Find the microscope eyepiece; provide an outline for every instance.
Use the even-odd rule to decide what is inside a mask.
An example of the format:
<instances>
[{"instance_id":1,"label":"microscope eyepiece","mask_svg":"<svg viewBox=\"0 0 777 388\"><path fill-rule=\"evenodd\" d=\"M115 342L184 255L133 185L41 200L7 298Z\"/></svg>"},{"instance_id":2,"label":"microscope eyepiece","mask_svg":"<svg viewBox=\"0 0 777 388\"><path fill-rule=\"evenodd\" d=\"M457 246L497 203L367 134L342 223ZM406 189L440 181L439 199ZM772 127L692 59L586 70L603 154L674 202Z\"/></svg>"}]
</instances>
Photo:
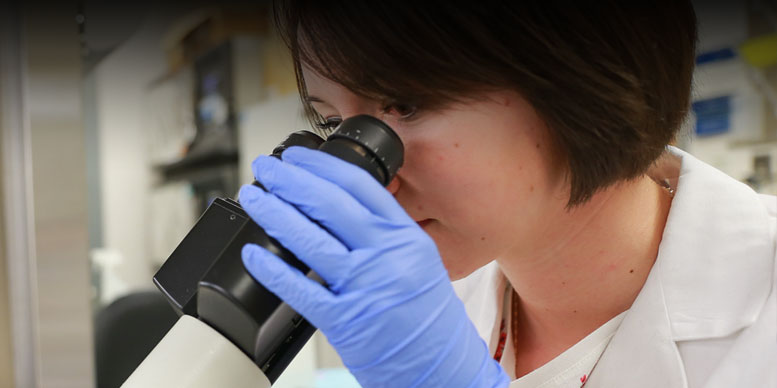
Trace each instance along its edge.
<instances>
[{"instance_id":1,"label":"microscope eyepiece","mask_svg":"<svg viewBox=\"0 0 777 388\"><path fill-rule=\"evenodd\" d=\"M385 186L389 183L403 163L404 153L403 145L400 139L392 129L382 121L369 115L359 115L344 120L319 148L319 149L363 168Z\"/></svg>"}]
</instances>

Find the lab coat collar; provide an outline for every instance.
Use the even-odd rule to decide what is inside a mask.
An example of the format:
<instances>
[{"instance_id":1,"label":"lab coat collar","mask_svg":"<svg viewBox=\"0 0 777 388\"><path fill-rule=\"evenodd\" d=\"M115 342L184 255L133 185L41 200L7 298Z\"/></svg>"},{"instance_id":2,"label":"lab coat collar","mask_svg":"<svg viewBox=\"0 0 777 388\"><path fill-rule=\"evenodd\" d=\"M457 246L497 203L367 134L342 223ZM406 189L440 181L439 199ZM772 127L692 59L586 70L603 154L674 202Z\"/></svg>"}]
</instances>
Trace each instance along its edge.
<instances>
[{"instance_id":1,"label":"lab coat collar","mask_svg":"<svg viewBox=\"0 0 777 388\"><path fill-rule=\"evenodd\" d=\"M768 213L758 194L748 187L679 150L673 149L683 160L680 178L673 204L677 211L670 213L657 259L664 259L660 268L660 279L665 286L665 294L673 336L676 341L723 337L750 325L757 319L771 290L775 253Z\"/></svg>"},{"instance_id":2,"label":"lab coat collar","mask_svg":"<svg viewBox=\"0 0 777 388\"><path fill-rule=\"evenodd\" d=\"M681 163L675 194L655 263L642 289L592 373L585 387L686 387L685 371L675 341L707 339L726 336L752 324L763 308L771 289L775 254L767 212L757 195L749 188L676 148L670 148L667 156L661 163Z\"/></svg>"}]
</instances>

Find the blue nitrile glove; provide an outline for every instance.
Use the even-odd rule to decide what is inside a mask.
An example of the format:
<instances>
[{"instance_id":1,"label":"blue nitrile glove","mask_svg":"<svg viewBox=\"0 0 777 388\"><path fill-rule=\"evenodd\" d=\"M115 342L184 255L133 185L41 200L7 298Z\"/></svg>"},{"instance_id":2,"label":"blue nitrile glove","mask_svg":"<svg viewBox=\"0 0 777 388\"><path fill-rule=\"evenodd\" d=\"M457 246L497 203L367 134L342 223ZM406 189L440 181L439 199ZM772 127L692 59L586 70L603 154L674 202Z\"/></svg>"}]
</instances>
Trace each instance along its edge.
<instances>
[{"instance_id":1,"label":"blue nitrile glove","mask_svg":"<svg viewBox=\"0 0 777 388\"><path fill-rule=\"evenodd\" d=\"M487 347L466 314L462 303L455 294L434 242L405 212L389 192L367 173L359 168L319 151L292 146L282 154L284 162L272 157L261 156L253 162L254 177L266 187L269 193L248 184L240 190L240 202L249 215L267 232L323 278L329 288L321 286L261 247L248 243L241 252L246 268L262 284L320 329L339 354L346 366L364 387L506 387L510 381L497 362L490 357Z\"/></svg>"}]
</instances>

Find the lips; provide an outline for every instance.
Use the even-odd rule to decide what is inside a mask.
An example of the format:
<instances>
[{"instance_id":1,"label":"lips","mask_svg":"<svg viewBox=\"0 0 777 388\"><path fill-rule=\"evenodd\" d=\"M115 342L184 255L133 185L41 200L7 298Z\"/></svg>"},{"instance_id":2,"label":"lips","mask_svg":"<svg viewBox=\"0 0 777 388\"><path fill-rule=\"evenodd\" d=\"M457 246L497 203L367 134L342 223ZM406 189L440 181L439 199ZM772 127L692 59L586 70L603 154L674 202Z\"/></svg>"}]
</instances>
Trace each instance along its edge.
<instances>
[{"instance_id":1,"label":"lips","mask_svg":"<svg viewBox=\"0 0 777 388\"><path fill-rule=\"evenodd\" d=\"M422 228L423 228L427 225L433 221L433 219L422 219L424 220L416 221L416 223Z\"/></svg>"}]
</instances>

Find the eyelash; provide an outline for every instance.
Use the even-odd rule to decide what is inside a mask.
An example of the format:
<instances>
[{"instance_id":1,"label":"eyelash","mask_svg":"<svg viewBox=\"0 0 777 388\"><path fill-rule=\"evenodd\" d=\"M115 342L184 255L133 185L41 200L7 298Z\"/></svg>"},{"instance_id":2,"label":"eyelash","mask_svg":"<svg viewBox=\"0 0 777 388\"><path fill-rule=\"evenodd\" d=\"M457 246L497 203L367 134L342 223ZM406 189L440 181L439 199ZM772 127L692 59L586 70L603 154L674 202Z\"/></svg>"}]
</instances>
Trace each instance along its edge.
<instances>
[{"instance_id":1,"label":"eyelash","mask_svg":"<svg viewBox=\"0 0 777 388\"><path fill-rule=\"evenodd\" d=\"M400 120L409 120L413 118L418 111L418 107L414 105L403 104L399 103L392 103L384 106L383 113L387 114L391 114L392 111L396 112ZM320 122L315 123L315 128L322 132L326 137L335 131L342 121L342 118L336 116L325 118L321 117ZM403 110L410 112L402 113Z\"/></svg>"},{"instance_id":2,"label":"eyelash","mask_svg":"<svg viewBox=\"0 0 777 388\"><path fill-rule=\"evenodd\" d=\"M328 137L339 125L343 120L339 117L330 117L328 118L322 118L322 121L315 123L315 127L325 135L324 137Z\"/></svg>"}]
</instances>

